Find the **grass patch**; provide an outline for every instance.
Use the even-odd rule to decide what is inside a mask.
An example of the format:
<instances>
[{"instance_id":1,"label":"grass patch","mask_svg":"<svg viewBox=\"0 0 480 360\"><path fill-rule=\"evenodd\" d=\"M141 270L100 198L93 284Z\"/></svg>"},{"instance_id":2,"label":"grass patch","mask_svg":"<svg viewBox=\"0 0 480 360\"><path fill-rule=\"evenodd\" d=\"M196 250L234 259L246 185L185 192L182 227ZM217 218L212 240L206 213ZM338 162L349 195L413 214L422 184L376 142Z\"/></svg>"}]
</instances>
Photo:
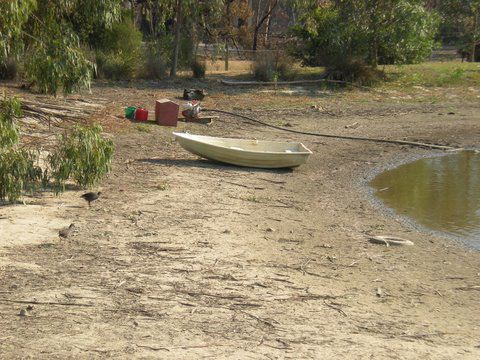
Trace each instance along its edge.
<instances>
[{"instance_id":1,"label":"grass patch","mask_svg":"<svg viewBox=\"0 0 480 360\"><path fill-rule=\"evenodd\" d=\"M137 131L147 133L151 133L152 131L151 127L148 125L144 124L140 124L136 126Z\"/></svg>"},{"instance_id":2,"label":"grass patch","mask_svg":"<svg viewBox=\"0 0 480 360\"><path fill-rule=\"evenodd\" d=\"M250 196L242 197L241 199L246 201L258 203L260 202L260 199L258 198L254 195L248 195Z\"/></svg>"},{"instance_id":3,"label":"grass patch","mask_svg":"<svg viewBox=\"0 0 480 360\"><path fill-rule=\"evenodd\" d=\"M387 81L383 86L387 88L410 88L415 86L430 87L460 87L477 86L480 82L480 63L462 63L455 60L450 62L430 62L414 65L392 66L386 66L385 70L387 77Z\"/></svg>"},{"instance_id":4,"label":"grass patch","mask_svg":"<svg viewBox=\"0 0 480 360\"><path fill-rule=\"evenodd\" d=\"M164 191L166 191L170 189L170 187L168 183L167 182L163 182L159 184L158 184L155 186L157 190Z\"/></svg>"}]
</instances>

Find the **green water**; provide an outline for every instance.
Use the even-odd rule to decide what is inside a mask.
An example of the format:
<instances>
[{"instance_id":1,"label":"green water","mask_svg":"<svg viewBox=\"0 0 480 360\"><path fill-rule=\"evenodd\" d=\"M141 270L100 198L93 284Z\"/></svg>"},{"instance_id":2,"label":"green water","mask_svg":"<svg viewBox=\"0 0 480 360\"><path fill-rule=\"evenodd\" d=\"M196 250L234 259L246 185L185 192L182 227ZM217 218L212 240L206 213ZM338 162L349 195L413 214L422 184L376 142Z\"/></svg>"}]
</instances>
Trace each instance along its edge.
<instances>
[{"instance_id":1,"label":"green water","mask_svg":"<svg viewBox=\"0 0 480 360\"><path fill-rule=\"evenodd\" d=\"M375 190L375 195L388 207L392 208L399 214L409 217L419 224L430 229L442 232L465 241L476 248L480 248L480 154L473 151L465 151L449 155L421 159L384 172L372 180L370 184Z\"/></svg>"}]
</instances>

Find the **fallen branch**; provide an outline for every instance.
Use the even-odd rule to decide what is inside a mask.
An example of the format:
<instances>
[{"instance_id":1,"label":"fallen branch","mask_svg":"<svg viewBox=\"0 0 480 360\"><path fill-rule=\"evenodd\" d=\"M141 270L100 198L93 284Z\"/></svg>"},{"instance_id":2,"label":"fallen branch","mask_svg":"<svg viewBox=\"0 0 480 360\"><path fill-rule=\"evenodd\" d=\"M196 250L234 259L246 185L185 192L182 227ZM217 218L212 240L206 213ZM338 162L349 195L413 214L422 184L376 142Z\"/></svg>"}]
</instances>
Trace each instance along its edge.
<instances>
[{"instance_id":1,"label":"fallen branch","mask_svg":"<svg viewBox=\"0 0 480 360\"><path fill-rule=\"evenodd\" d=\"M75 303L53 302L30 301L24 300L23 300L22 300L0 299L0 302L13 303L27 304L46 305L70 306L90 307L94 307L96 305L91 304Z\"/></svg>"}]
</instances>

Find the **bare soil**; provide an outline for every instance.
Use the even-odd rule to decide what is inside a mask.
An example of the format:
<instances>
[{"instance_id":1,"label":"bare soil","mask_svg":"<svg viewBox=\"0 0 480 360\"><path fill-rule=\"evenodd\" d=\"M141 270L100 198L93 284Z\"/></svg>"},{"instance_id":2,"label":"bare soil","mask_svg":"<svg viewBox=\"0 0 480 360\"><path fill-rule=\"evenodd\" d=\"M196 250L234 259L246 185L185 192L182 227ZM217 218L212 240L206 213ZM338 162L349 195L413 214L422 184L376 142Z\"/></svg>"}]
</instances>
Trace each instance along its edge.
<instances>
[{"instance_id":1,"label":"bare soil","mask_svg":"<svg viewBox=\"0 0 480 360\"><path fill-rule=\"evenodd\" d=\"M180 96L182 82L156 87L148 85L129 88L98 84L91 95L109 100L104 116L98 120L114 132L117 151L112 172L101 185L102 197L89 208L80 198L81 190L69 191L57 198L47 192L23 205L0 207L0 358L141 358L186 359L204 358L255 359L361 358L380 359L478 359L480 355L480 308L478 300L480 280L480 254L448 239L419 232L399 218L386 214L371 198L367 183L372 174L390 164L413 157L434 154L431 150L376 143L337 140L289 134L223 116L211 125L179 124L180 129L221 136L300 140L314 152L306 165L287 171L256 170L227 166L199 159L180 148L172 139L170 128L132 124L121 118L123 106L140 103L151 108L155 98ZM243 93L212 85L205 106L234 110L277 124L308 131L433 142L463 147L478 146L480 119L478 100L444 96L442 101L402 101L401 96L373 95L361 92L279 96L254 90ZM407 238L416 244L410 247L388 247L368 242L369 235L392 235ZM78 230L66 240L58 239L57 230L72 223ZM18 314L30 304L34 307L24 317Z\"/></svg>"}]
</instances>

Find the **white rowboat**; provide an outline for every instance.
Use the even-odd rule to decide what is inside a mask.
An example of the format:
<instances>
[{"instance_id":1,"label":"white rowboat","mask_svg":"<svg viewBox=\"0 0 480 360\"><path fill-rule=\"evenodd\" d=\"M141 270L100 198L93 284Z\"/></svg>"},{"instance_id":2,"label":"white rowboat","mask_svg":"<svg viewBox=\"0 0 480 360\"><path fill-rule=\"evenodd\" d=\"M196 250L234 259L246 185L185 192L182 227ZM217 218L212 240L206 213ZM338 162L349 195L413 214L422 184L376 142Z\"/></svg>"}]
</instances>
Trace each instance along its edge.
<instances>
[{"instance_id":1,"label":"white rowboat","mask_svg":"<svg viewBox=\"0 0 480 360\"><path fill-rule=\"evenodd\" d=\"M173 133L177 142L186 150L201 157L212 160L245 167L266 168L286 168L295 167L305 163L312 152L301 143L297 142L285 142L223 138L191 134L187 133Z\"/></svg>"}]
</instances>

